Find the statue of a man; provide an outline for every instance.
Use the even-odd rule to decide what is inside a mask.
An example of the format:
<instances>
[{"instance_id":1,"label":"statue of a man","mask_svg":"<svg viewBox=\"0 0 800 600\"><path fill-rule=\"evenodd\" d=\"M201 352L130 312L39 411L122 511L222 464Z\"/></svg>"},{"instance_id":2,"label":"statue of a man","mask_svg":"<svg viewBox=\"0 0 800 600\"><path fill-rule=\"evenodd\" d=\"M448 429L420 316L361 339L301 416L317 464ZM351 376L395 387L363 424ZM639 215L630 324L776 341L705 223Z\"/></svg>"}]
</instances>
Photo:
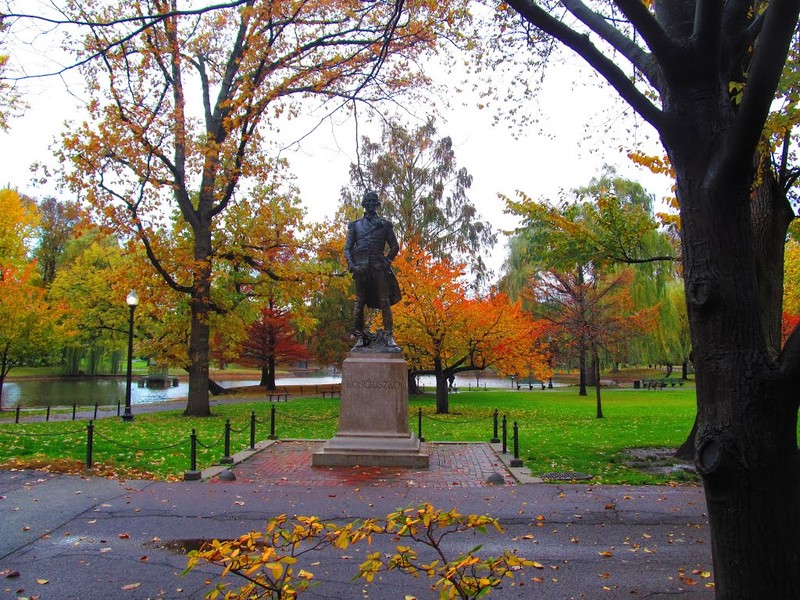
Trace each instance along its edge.
<instances>
[{"instance_id":1,"label":"statue of a man","mask_svg":"<svg viewBox=\"0 0 800 600\"><path fill-rule=\"evenodd\" d=\"M393 338L393 320L391 306L399 301L401 297L399 286L391 267L391 263L399 251L399 245L391 222L378 216L377 211L380 204L376 191L368 191L363 194L362 203L366 214L360 219L349 223L344 253L350 271L353 275L356 291L356 298L353 316L353 332L357 339L354 348L362 348L369 345L373 339L372 335L364 329L364 306L381 310L384 329L385 345L393 350L398 348Z\"/></svg>"}]
</instances>

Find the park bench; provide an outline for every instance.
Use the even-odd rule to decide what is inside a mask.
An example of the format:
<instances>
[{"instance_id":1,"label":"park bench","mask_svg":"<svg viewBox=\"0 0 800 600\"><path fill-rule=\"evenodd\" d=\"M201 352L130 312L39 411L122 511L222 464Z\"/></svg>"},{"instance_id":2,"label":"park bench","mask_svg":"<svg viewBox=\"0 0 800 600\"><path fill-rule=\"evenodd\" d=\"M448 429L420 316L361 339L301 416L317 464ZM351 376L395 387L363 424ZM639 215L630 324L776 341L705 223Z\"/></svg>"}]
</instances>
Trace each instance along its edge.
<instances>
[{"instance_id":1,"label":"park bench","mask_svg":"<svg viewBox=\"0 0 800 600\"><path fill-rule=\"evenodd\" d=\"M322 395L323 398L329 396L332 398L336 396L341 396L341 384L325 384L317 386L317 393Z\"/></svg>"},{"instance_id":2,"label":"park bench","mask_svg":"<svg viewBox=\"0 0 800 600\"><path fill-rule=\"evenodd\" d=\"M668 386L672 387L685 385L683 379L669 378L661 378L659 379L649 379L642 380L642 387L645 389L662 389Z\"/></svg>"},{"instance_id":3,"label":"park bench","mask_svg":"<svg viewBox=\"0 0 800 600\"><path fill-rule=\"evenodd\" d=\"M546 388L544 381L534 380L536 381L521 382L516 385L518 392L522 387L527 385L528 389L533 390L534 383L541 386L542 391Z\"/></svg>"},{"instance_id":4,"label":"park bench","mask_svg":"<svg viewBox=\"0 0 800 600\"><path fill-rule=\"evenodd\" d=\"M283 400L288 402L289 393L285 386L279 386L274 390L267 390L266 394L270 402Z\"/></svg>"},{"instance_id":5,"label":"park bench","mask_svg":"<svg viewBox=\"0 0 800 600\"><path fill-rule=\"evenodd\" d=\"M330 396L331 398L341 395L341 384L336 383L334 384L308 384L277 386L275 390L268 390L266 394L271 403L274 400L280 401L281 400L288 401L289 395L304 396L321 396L324 398Z\"/></svg>"},{"instance_id":6,"label":"park bench","mask_svg":"<svg viewBox=\"0 0 800 600\"><path fill-rule=\"evenodd\" d=\"M642 383L644 389L663 389L665 386L665 379L651 379L649 380L643 380Z\"/></svg>"}]
</instances>

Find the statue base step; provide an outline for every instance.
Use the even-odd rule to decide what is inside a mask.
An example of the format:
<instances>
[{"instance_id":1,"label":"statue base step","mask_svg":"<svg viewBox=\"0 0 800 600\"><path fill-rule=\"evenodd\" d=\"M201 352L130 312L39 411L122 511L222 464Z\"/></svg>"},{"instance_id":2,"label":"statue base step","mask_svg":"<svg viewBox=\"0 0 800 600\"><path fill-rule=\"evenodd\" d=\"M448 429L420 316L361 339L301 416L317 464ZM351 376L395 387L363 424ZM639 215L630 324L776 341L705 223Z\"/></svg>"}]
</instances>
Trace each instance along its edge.
<instances>
[{"instance_id":1,"label":"statue base step","mask_svg":"<svg viewBox=\"0 0 800 600\"><path fill-rule=\"evenodd\" d=\"M312 466L387 466L425 468L429 467L429 455L421 451L420 440L409 430L407 365L401 352L362 352L354 351L349 353L342 366L342 387L338 433L312 456Z\"/></svg>"}]
</instances>

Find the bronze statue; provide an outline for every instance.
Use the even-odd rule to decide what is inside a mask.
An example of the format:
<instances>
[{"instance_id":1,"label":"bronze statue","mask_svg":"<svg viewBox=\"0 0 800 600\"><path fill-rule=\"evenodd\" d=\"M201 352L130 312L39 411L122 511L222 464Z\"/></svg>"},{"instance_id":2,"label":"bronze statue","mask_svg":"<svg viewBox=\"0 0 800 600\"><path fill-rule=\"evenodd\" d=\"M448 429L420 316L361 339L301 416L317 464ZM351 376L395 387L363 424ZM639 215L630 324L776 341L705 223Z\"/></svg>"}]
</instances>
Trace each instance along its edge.
<instances>
[{"instance_id":1,"label":"bronze statue","mask_svg":"<svg viewBox=\"0 0 800 600\"><path fill-rule=\"evenodd\" d=\"M401 297L399 286L390 264L399 251L399 245L391 222L378 216L377 211L380 202L376 191L368 191L363 194L362 205L366 211L364 217L348 224L348 231L344 249L344 254L350 271L353 275L356 291L356 298L353 315L353 333L357 340L353 350L370 347L384 346L388 351L400 351L393 338L393 319L391 307L399 301ZM364 306L381 310L384 328L383 336L372 334L364 328Z\"/></svg>"}]
</instances>

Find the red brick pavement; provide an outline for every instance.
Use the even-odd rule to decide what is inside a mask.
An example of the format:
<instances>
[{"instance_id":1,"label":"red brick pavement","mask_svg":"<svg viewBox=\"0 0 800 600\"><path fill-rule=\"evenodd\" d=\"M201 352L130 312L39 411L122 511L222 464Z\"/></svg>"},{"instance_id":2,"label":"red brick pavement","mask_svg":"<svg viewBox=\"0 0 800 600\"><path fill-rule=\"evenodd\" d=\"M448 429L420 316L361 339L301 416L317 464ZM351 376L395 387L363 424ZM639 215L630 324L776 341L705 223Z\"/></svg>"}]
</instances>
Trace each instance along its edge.
<instances>
[{"instance_id":1,"label":"red brick pavement","mask_svg":"<svg viewBox=\"0 0 800 600\"><path fill-rule=\"evenodd\" d=\"M278 441L232 468L238 483L268 483L280 485L321 486L358 486L371 485L393 487L448 488L487 486L486 479L494 472L503 476L507 484L514 483L514 479L488 444L482 443L437 444L425 443L422 448L430 454L430 467L426 469L391 467L312 467L312 454L324 444L320 441Z\"/></svg>"}]
</instances>

